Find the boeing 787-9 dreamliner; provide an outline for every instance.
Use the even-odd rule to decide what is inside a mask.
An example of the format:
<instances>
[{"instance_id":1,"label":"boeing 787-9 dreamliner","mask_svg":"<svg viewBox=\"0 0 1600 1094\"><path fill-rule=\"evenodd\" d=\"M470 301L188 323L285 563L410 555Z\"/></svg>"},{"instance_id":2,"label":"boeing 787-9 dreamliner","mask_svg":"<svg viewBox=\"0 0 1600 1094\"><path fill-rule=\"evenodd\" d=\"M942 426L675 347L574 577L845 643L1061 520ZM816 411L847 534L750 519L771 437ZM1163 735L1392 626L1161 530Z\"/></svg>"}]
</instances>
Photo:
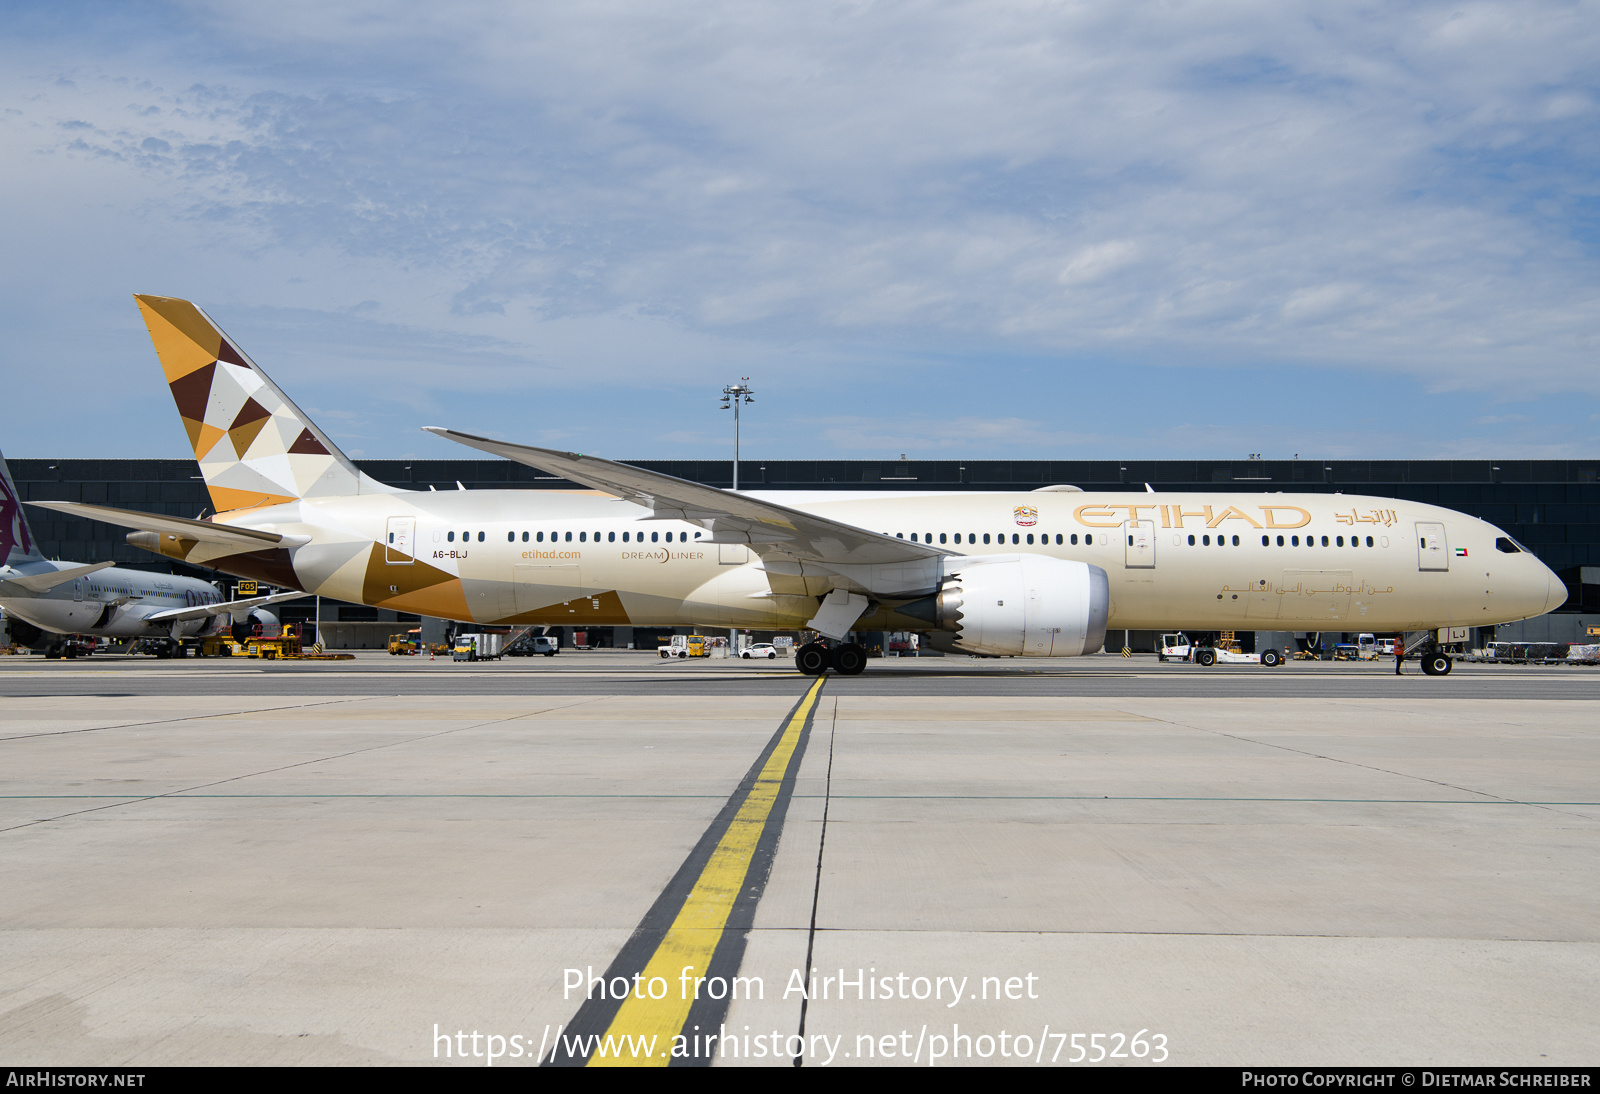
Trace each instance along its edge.
<instances>
[{"instance_id":1,"label":"boeing 787-9 dreamliner","mask_svg":"<svg viewBox=\"0 0 1600 1094\"><path fill-rule=\"evenodd\" d=\"M1475 517L1416 502L1353 495L1232 493L1087 493L1065 486L1030 492L730 492L592 457L430 427L441 437L560 476L584 489L416 491L379 483L358 469L201 310L185 300L139 295L137 300L217 512L206 520L183 520L67 502L42 505L136 529L128 542L186 562L356 603L482 624L713 626L813 630L827 638L796 651L801 672L860 672L865 653L847 637L859 630L915 631L936 648L999 656L1070 657L1099 651L1107 629L1425 632L1506 622L1544 613L1562 603L1566 589L1553 573L1505 532ZM1434 655L1423 667L1447 673L1449 658Z\"/></svg>"}]
</instances>

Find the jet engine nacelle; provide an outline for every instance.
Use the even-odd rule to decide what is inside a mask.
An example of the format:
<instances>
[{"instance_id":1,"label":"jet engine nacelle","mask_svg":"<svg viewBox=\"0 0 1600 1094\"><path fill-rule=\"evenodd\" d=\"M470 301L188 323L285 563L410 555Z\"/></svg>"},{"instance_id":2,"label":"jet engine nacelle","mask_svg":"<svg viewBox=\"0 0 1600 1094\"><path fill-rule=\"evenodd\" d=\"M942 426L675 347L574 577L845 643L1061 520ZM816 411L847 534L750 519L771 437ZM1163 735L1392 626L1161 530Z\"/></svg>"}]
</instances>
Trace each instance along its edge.
<instances>
[{"instance_id":1,"label":"jet engine nacelle","mask_svg":"<svg viewBox=\"0 0 1600 1094\"><path fill-rule=\"evenodd\" d=\"M1106 571L1090 564L1032 554L950 559L939 593L917 604L941 633L930 636L935 648L997 656L1067 657L1093 653L1103 648L1109 612L1109 586Z\"/></svg>"},{"instance_id":2,"label":"jet engine nacelle","mask_svg":"<svg viewBox=\"0 0 1600 1094\"><path fill-rule=\"evenodd\" d=\"M232 633L235 640L241 642L254 632L255 627L260 626L262 635L277 636L279 628L279 619L274 613L258 606L246 612L231 613Z\"/></svg>"}]
</instances>

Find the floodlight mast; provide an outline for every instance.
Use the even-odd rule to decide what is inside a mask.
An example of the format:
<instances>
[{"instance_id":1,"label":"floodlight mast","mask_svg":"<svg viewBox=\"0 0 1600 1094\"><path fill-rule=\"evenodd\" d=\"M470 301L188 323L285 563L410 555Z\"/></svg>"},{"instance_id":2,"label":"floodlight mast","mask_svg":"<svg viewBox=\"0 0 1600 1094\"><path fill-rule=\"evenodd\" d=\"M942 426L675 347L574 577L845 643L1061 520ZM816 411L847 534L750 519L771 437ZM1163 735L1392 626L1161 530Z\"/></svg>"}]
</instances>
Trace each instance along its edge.
<instances>
[{"instance_id":1,"label":"floodlight mast","mask_svg":"<svg viewBox=\"0 0 1600 1094\"><path fill-rule=\"evenodd\" d=\"M726 386L722 391L723 403L720 409L726 410L731 408L734 412L735 424L735 448L733 462L732 491L739 491L740 421L740 410L741 402L745 404L753 403L753 389L749 387L749 377L742 377L739 383Z\"/></svg>"}]
</instances>

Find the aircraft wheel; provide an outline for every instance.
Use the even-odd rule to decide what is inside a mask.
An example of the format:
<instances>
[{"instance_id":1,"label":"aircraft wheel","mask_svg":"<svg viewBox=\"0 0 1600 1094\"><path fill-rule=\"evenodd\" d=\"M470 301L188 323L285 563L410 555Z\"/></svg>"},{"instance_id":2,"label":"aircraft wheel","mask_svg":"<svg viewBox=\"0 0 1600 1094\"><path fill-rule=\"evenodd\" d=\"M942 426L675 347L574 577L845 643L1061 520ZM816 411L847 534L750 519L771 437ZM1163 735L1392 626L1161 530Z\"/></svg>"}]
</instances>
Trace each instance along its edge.
<instances>
[{"instance_id":1,"label":"aircraft wheel","mask_svg":"<svg viewBox=\"0 0 1600 1094\"><path fill-rule=\"evenodd\" d=\"M1269 649L1261 654L1261 664L1265 667L1275 667L1281 663L1282 659L1280 654L1275 649Z\"/></svg>"},{"instance_id":2,"label":"aircraft wheel","mask_svg":"<svg viewBox=\"0 0 1600 1094\"><path fill-rule=\"evenodd\" d=\"M853 644L846 644L832 650L832 660L834 669L842 675L851 676L860 674L865 669L866 659L865 652L860 646Z\"/></svg>"},{"instance_id":3,"label":"aircraft wheel","mask_svg":"<svg viewBox=\"0 0 1600 1094\"><path fill-rule=\"evenodd\" d=\"M1422 667L1425 674L1442 676L1450 673L1452 666L1452 661L1447 655L1440 653L1433 653L1422 657Z\"/></svg>"},{"instance_id":4,"label":"aircraft wheel","mask_svg":"<svg viewBox=\"0 0 1600 1094\"><path fill-rule=\"evenodd\" d=\"M59 659L63 656L61 646L53 645L46 648L45 655L45 659Z\"/></svg>"},{"instance_id":5,"label":"aircraft wheel","mask_svg":"<svg viewBox=\"0 0 1600 1094\"><path fill-rule=\"evenodd\" d=\"M795 663L798 671L807 676L819 676L826 672L830 662L829 651L824 647L815 643L811 643L801 647L795 656Z\"/></svg>"},{"instance_id":6,"label":"aircraft wheel","mask_svg":"<svg viewBox=\"0 0 1600 1094\"><path fill-rule=\"evenodd\" d=\"M1203 650L1195 655L1195 659L1198 664L1208 667L1214 665L1216 661L1216 656L1214 652L1210 650Z\"/></svg>"}]
</instances>

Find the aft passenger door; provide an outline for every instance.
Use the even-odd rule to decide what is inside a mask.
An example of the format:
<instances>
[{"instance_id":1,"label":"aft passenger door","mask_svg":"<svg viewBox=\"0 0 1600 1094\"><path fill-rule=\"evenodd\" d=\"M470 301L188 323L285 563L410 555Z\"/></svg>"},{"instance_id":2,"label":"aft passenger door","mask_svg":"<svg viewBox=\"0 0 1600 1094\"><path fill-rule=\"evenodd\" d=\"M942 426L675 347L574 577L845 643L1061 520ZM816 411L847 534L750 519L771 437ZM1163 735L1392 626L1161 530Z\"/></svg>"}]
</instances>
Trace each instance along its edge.
<instances>
[{"instance_id":1,"label":"aft passenger door","mask_svg":"<svg viewBox=\"0 0 1600 1094\"><path fill-rule=\"evenodd\" d=\"M1125 568L1154 568L1156 547L1153 521L1139 520L1124 522L1122 528L1125 546Z\"/></svg>"},{"instance_id":2,"label":"aft passenger door","mask_svg":"<svg viewBox=\"0 0 1600 1094\"><path fill-rule=\"evenodd\" d=\"M1449 555L1444 524L1417 522L1416 527L1418 539L1419 571L1449 571Z\"/></svg>"},{"instance_id":3,"label":"aft passenger door","mask_svg":"<svg viewBox=\"0 0 1600 1094\"><path fill-rule=\"evenodd\" d=\"M408 565L414 563L413 549L416 520L411 517L392 517L388 519L385 549L385 562L391 565Z\"/></svg>"}]
</instances>

